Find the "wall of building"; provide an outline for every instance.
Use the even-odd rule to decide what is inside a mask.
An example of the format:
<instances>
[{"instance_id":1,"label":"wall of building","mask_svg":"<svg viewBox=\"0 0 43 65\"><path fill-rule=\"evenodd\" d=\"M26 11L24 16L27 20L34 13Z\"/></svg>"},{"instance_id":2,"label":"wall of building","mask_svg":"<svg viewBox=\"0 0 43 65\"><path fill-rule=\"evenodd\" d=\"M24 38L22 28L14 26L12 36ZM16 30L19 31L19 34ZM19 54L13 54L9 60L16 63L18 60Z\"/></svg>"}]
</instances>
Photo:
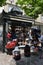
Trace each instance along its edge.
<instances>
[{"instance_id":1,"label":"wall of building","mask_svg":"<svg viewBox=\"0 0 43 65\"><path fill-rule=\"evenodd\" d=\"M41 30L41 34L43 31L43 25L40 25Z\"/></svg>"},{"instance_id":2,"label":"wall of building","mask_svg":"<svg viewBox=\"0 0 43 65\"><path fill-rule=\"evenodd\" d=\"M9 3L16 4L17 0L7 0L6 3Z\"/></svg>"}]
</instances>

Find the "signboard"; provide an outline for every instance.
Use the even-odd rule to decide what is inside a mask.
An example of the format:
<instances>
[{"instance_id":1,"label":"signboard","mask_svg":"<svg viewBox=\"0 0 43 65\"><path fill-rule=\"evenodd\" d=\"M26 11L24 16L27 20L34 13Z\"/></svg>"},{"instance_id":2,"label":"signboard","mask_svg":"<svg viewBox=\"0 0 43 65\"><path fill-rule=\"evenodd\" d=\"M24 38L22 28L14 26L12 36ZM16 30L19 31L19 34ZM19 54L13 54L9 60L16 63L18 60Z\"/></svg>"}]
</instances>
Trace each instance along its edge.
<instances>
[{"instance_id":1,"label":"signboard","mask_svg":"<svg viewBox=\"0 0 43 65\"><path fill-rule=\"evenodd\" d=\"M30 22L25 22L17 21L13 21L11 22L15 25L13 26L18 26L27 27L27 26L31 27L32 25L32 23Z\"/></svg>"}]
</instances>

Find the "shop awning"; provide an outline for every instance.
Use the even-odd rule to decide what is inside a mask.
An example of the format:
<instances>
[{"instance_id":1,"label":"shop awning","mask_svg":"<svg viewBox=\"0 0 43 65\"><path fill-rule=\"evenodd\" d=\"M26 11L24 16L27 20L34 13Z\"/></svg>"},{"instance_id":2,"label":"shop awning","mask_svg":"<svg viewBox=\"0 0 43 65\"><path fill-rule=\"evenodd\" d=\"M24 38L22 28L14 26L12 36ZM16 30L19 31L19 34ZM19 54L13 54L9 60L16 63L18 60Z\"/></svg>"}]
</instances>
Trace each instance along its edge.
<instances>
[{"instance_id":1,"label":"shop awning","mask_svg":"<svg viewBox=\"0 0 43 65\"><path fill-rule=\"evenodd\" d=\"M20 25L24 25L25 23L25 26L32 26L32 24L34 21L35 20L31 18L31 20L29 17L25 16L16 16L8 15L6 16L5 14L4 19L6 19L8 23L14 22L15 24ZM18 22L18 23L17 24L17 22Z\"/></svg>"}]
</instances>

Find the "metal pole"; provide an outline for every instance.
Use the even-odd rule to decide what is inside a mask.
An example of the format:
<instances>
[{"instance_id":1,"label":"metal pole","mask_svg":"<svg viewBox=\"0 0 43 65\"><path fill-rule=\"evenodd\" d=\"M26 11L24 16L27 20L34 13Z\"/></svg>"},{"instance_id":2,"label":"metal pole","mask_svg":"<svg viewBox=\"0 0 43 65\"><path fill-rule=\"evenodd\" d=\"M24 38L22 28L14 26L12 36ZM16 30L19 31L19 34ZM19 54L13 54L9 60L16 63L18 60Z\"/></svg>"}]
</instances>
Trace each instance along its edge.
<instances>
[{"instance_id":1,"label":"metal pole","mask_svg":"<svg viewBox=\"0 0 43 65\"><path fill-rule=\"evenodd\" d=\"M3 52L5 52L5 48L6 40L6 22L5 21L7 20L3 19Z\"/></svg>"}]
</instances>

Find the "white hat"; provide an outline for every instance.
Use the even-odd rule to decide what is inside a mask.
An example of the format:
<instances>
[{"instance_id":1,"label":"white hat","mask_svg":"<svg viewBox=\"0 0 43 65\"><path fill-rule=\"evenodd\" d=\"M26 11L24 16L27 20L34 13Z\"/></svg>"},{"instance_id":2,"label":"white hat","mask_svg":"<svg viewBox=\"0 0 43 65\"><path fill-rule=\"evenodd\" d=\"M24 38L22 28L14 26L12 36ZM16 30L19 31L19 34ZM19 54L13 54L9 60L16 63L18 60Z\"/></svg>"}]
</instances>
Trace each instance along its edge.
<instances>
[{"instance_id":1,"label":"white hat","mask_svg":"<svg viewBox=\"0 0 43 65\"><path fill-rule=\"evenodd\" d=\"M13 39L13 41L17 41L17 39Z\"/></svg>"}]
</instances>

